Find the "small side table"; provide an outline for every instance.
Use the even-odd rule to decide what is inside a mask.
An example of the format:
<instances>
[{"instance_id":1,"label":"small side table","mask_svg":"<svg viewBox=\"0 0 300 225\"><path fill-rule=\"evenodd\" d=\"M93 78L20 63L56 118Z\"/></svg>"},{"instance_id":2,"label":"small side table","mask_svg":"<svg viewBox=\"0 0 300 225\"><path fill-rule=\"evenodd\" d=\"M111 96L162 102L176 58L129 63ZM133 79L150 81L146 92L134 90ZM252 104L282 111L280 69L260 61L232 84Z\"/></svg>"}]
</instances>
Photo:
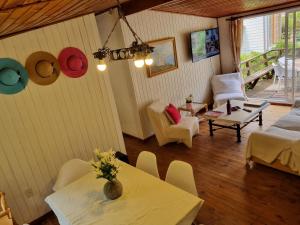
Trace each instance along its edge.
<instances>
[{"instance_id":1,"label":"small side table","mask_svg":"<svg viewBox=\"0 0 300 225\"><path fill-rule=\"evenodd\" d=\"M192 108L190 109L189 110L186 106L186 104L182 105L178 108L179 110L184 111L190 112L191 116L195 116L203 109L205 109L206 113L208 111L208 107L207 103L193 102L192 104Z\"/></svg>"}]
</instances>

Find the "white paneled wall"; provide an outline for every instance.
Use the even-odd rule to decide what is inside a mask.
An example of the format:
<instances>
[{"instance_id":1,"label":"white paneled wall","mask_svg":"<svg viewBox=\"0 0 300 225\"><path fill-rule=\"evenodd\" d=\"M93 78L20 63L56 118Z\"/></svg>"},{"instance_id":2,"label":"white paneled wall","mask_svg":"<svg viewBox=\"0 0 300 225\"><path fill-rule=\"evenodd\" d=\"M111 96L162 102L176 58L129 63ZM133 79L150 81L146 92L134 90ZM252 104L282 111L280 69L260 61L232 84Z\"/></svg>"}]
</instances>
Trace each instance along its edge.
<instances>
[{"instance_id":1,"label":"white paneled wall","mask_svg":"<svg viewBox=\"0 0 300 225\"><path fill-rule=\"evenodd\" d=\"M194 96L196 101L210 101L211 97L211 93L210 80L212 75L220 73L220 57L216 56L211 58L202 60L196 63L192 63L189 46L189 38L190 32L200 30L217 27L217 20L215 19L176 14L148 10L128 16L128 20L135 30L141 37L145 41L155 40L167 37L175 37L178 57L179 69L157 76L150 78L147 77L145 69L137 69L131 60L130 65L131 76L137 103L142 122L143 138L147 137L152 134L146 112L145 106L156 99L161 99L167 102L172 102L178 105L184 103L184 98L190 94ZM126 46L130 45L133 39L131 34L123 22L122 29Z\"/></svg>"},{"instance_id":2,"label":"white paneled wall","mask_svg":"<svg viewBox=\"0 0 300 225\"><path fill-rule=\"evenodd\" d=\"M14 95L0 95L1 114L0 119L0 190L6 192L9 204L18 223L28 222L41 216L49 210L44 202L44 198L50 193L58 170L65 161L72 158L81 158L85 160L91 159L95 147L106 149L112 147L117 150L125 151L119 120L108 76L98 73L92 54L101 44L94 15L89 15L21 34L0 41L0 58L7 57L16 59L24 65L27 57L33 52L41 50L50 52L57 57L60 51L65 47L73 46L81 49L88 56L89 68L86 76L76 79L69 78L62 73L54 84L47 86L39 86L29 81L26 90Z\"/></svg>"}]
</instances>

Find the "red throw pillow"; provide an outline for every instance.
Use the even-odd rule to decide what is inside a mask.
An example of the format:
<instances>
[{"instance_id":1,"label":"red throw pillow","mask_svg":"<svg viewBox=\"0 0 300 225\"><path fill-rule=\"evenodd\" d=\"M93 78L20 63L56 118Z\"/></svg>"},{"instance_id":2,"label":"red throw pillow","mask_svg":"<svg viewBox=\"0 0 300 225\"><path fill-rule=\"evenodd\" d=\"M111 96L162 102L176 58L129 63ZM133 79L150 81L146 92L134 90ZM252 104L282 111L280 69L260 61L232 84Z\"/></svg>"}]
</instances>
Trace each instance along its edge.
<instances>
[{"instance_id":1,"label":"red throw pillow","mask_svg":"<svg viewBox=\"0 0 300 225\"><path fill-rule=\"evenodd\" d=\"M176 124L178 124L179 123L181 119L181 115L180 112L173 104L169 104L169 106L167 106L165 111L167 112L174 122Z\"/></svg>"}]
</instances>

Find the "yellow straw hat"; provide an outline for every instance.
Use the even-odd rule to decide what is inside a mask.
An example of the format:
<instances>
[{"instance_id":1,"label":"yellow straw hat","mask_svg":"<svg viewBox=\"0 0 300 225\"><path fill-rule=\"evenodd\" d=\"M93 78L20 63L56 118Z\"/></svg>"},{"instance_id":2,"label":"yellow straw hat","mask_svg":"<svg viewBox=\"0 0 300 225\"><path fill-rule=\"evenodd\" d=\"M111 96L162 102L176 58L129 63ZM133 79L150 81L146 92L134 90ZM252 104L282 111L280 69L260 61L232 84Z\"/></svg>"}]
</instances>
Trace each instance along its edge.
<instances>
[{"instance_id":1,"label":"yellow straw hat","mask_svg":"<svg viewBox=\"0 0 300 225\"><path fill-rule=\"evenodd\" d=\"M47 52L42 51L38 51L38 52L33 53L27 58L26 62L26 66L25 66L29 74L30 79L35 83L41 85L47 85L51 84L56 81L60 73L60 67L58 62L56 58L51 54Z\"/></svg>"}]
</instances>

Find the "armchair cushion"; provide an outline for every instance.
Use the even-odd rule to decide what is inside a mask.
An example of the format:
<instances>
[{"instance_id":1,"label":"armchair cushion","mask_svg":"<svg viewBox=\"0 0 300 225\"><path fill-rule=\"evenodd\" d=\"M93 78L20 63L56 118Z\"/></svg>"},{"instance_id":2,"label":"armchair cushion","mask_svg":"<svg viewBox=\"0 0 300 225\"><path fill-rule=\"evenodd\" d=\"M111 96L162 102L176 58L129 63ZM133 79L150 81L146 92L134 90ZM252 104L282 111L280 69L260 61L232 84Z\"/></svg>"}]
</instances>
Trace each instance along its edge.
<instances>
[{"instance_id":1,"label":"armchair cushion","mask_svg":"<svg viewBox=\"0 0 300 225\"><path fill-rule=\"evenodd\" d=\"M245 100L246 98L244 91L243 83L244 83L240 73L229 73L231 74L215 75L212 78L212 87L214 95L214 100L217 106L219 106L223 104L227 99Z\"/></svg>"},{"instance_id":2,"label":"armchair cushion","mask_svg":"<svg viewBox=\"0 0 300 225\"><path fill-rule=\"evenodd\" d=\"M172 117L172 120L170 120L171 123L174 122L173 124L178 124L180 122L181 116L180 112L173 104L169 104L169 106L167 106L165 110L168 115L169 115L168 120L170 116L171 119Z\"/></svg>"},{"instance_id":3,"label":"armchair cushion","mask_svg":"<svg viewBox=\"0 0 300 225\"><path fill-rule=\"evenodd\" d=\"M229 93L241 93L242 91L242 86L243 82L241 78L240 73L230 73L232 74L217 75L213 76L212 81L213 90L214 94Z\"/></svg>"},{"instance_id":4,"label":"armchair cushion","mask_svg":"<svg viewBox=\"0 0 300 225\"><path fill-rule=\"evenodd\" d=\"M188 146L188 147L192 147L192 138L194 135L199 133L199 125L198 118L194 117L182 117L178 124L171 124L168 120L164 112L165 110L166 104L158 101L153 103L148 107L148 111L149 119L151 123L152 127L157 139L160 146L170 142L182 142Z\"/></svg>"},{"instance_id":5,"label":"armchair cushion","mask_svg":"<svg viewBox=\"0 0 300 225\"><path fill-rule=\"evenodd\" d=\"M229 99L230 100L234 99L235 100L245 100L245 97L243 93L221 93L223 94L218 94L214 96L214 101L218 103L218 105L223 105L221 104L227 103L225 102Z\"/></svg>"},{"instance_id":6,"label":"armchair cushion","mask_svg":"<svg viewBox=\"0 0 300 225\"><path fill-rule=\"evenodd\" d=\"M167 118L171 124L176 124L174 120L173 119L165 109L164 113Z\"/></svg>"}]
</instances>

